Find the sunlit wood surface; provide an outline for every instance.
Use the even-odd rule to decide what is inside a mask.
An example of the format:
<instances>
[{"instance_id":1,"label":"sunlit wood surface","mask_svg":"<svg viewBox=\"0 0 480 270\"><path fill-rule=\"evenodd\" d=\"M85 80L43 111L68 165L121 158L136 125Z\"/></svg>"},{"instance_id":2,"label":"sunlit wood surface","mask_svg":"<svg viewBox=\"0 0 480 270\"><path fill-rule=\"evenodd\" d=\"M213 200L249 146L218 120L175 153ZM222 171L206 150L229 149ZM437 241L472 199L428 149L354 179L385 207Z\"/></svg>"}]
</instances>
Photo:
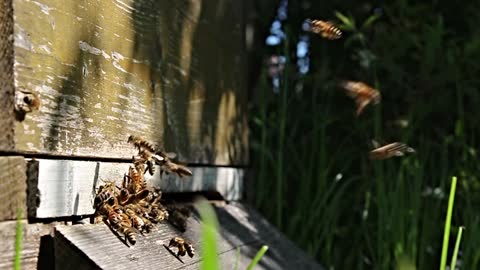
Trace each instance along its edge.
<instances>
[{"instance_id":1,"label":"sunlit wood surface","mask_svg":"<svg viewBox=\"0 0 480 270\"><path fill-rule=\"evenodd\" d=\"M16 150L77 156L112 157L126 157L130 146L125 143L128 134L141 135L171 151L177 152L180 158L188 162L227 165L244 165L247 161L247 139L243 10L243 2L231 0L183 0L177 1L155 0L121 0L107 1L97 0L75 1L51 0L14 0L15 20L15 84L18 90L30 90L39 94L42 102L40 110L27 115L26 120L16 125Z\"/></svg>"}]
</instances>

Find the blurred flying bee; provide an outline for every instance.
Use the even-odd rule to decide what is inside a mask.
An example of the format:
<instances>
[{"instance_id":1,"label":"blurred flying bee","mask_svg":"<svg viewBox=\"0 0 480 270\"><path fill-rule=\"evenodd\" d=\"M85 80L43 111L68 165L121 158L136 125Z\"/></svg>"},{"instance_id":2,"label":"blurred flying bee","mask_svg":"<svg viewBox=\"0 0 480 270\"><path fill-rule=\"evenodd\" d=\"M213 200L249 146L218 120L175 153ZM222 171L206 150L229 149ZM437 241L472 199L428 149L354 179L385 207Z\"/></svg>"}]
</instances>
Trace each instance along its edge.
<instances>
[{"instance_id":1,"label":"blurred flying bee","mask_svg":"<svg viewBox=\"0 0 480 270\"><path fill-rule=\"evenodd\" d=\"M23 121L25 117L26 113L32 112L33 110L37 110L40 108L41 102L39 97L35 93L28 91L22 90L19 90L15 91L15 102L14 109L17 121Z\"/></svg>"},{"instance_id":2,"label":"blurred flying bee","mask_svg":"<svg viewBox=\"0 0 480 270\"><path fill-rule=\"evenodd\" d=\"M331 22L330 21L314 20L307 19L308 24L309 23L311 32L321 35L322 37L327 39L332 40L338 39L342 37L342 31Z\"/></svg>"},{"instance_id":3,"label":"blurred flying bee","mask_svg":"<svg viewBox=\"0 0 480 270\"><path fill-rule=\"evenodd\" d=\"M127 142L132 144L136 147L137 147L140 152L142 149L146 149L153 153L155 152L155 149L153 145L145 140L141 137L140 136L130 135L127 140Z\"/></svg>"},{"instance_id":4,"label":"blurred flying bee","mask_svg":"<svg viewBox=\"0 0 480 270\"><path fill-rule=\"evenodd\" d=\"M169 243L168 248L172 247L176 247L178 249L177 254L177 256L185 256L187 253L188 255L188 256L192 258L195 254L195 251L193 245L189 242L182 238L178 237L175 237L171 239Z\"/></svg>"},{"instance_id":5,"label":"blurred flying bee","mask_svg":"<svg viewBox=\"0 0 480 270\"><path fill-rule=\"evenodd\" d=\"M147 169L151 176L155 171L154 165L162 162L163 158L155 153L155 147L150 143L145 140L141 137L132 135L130 135L127 141L135 146L139 150L139 154L133 158L135 163L136 161L147 165Z\"/></svg>"},{"instance_id":6,"label":"blurred flying bee","mask_svg":"<svg viewBox=\"0 0 480 270\"><path fill-rule=\"evenodd\" d=\"M130 135L127 141L135 146L139 151L138 156L134 157L134 162L136 161L147 165L147 169L152 176L155 170L154 165L156 164L161 167L161 175L163 172L170 173L176 173L179 177L187 176L191 176L192 173L185 165L173 162L172 160L176 158L176 154L172 152L167 152L160 150L157 151L153 145L142 138L138 136Z\"/></svg>"},{"instance_id":7,"label":"blurred flying bee","mask_svg":"<svg viewBox=\"0 0 480 270\"><path fill-rule=\"evenodd\" d=\"M168 214L169 212L168 220L171 224L182 232L186 232L187 222L188 218L190 217L191 211L187 206L181 206L174 204L175 205L171 205L167 206Z\"/></svg>"},{"instance_id":8,"label":"blurred flying bee","mask_svg":"<svg viewBox=\"0 0 480 270\"><path fill-rule=\"evenodd\" d=\"M362 82L348 81L341 81L339 86L344 89L349 97L354 98L357 106L356 115L358 116L362 113L366 106L370 104L370 103L377 104L380 102L381 98L380 92L373 88Z\"/></svg>"},{"instance_id":9,"label":"blurred flying bee","mask_svg":"<svg viewBox=\"0 0 480 270\"><path fill-rule=\"evenodd\" d=\"M168 174L171 173L175 173L180 177L187 176L191 176L192 172L184 165L179 163L176 163L172 161L176 156L176 154L172 152L168 152L158 151L158 155L162 158L162 162L157 163L161 168L161 174L164 172Z\"/></svg>"},{"instance_id":10,"label":"blurred flying bee","mask_svg":"<svg viewBox=\"0 0 480 270\"><path fill-rule=\"evenodd\" d=\"M369 157L370 159L375 160L382 160L390 158L397 156L402 156L406 154L404 153L414 153L415 151L414 149L410 147L403 143L397 142L391 143L380 147L377 142L373 141L374 146L375 144L375 149L371 151L370 150Z\"/></svg>"}]
</instances>

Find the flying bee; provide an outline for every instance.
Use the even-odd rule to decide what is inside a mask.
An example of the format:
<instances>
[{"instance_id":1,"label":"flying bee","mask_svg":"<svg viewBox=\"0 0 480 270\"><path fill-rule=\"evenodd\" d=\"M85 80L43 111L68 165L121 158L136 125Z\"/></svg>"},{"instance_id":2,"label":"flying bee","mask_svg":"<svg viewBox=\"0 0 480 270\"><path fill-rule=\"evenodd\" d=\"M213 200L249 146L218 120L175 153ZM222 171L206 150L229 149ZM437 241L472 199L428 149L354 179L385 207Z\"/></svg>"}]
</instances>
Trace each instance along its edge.
<instances>
[{"instance_id":1,"label":"flying bee","mask_svg":"<svg viewBox=\"0 0 480 270\"><path fill-rule=\"evenodd\" d=\"M182 238L178 237L175 237L171 239L169 243L168 248L172 247L176 247L178 249L177 254L177 256L185 256L187 253L188 255L188 256L192 258L195 254L195 251L193 245L189 242Z\"/></svg>"},{"instance_id":2,"label":"flying bee","mask_svg":"<svg viewBox=\"0 0 480 270\"><path fill-rule=\"evenodd\" d=\"M192 174L192 172L185 166L181 164L175 163L169 160L167 160L162 164L161 168L163 172L164 170L167 174L172 173L176 173L179 177L183 178L185 176L191 176Z\"/></svg>"},{"instance_id":3,"label":"flying bee","mask_svg":"<svg viewBox=\"0 0 480 270\"><path fill-rule=\"evenodd\" d=\"M155 171L155 164L161 164L164 160L164 158L146 149L143 149L139 151L139 157L138 159L143 161L147 166L147 169L151 176L152 175L153 175Z\"/></svg>"},{"instance_id":4,"label":"flying bee","mask_svg":"<svg viewBox=\"0 0 480 270\"><path fill-rule=\"evenodd\" d=\"M403 143L397 142L392 143L379 147L378 148L378 144L374 140L374 144L376 144L376 148L369 153L369 158L373 160L382 160L390 158L397 156L402 156L406 154L404 153L414 153L415 151L414 149L410 147Z\"/></svg>"},{"instance_id":5,"label":"flying bee","mask_svg":"<svg viewBox=\"0 0 480 270\"><path fill-rule=\"evenodd\" d=\"M190 176L193 174L192 173L185 165L173 162L172 159L176 158L176 154L172 152L157 151L157 153L162 159L162 161L157 163L161 168L161 173L166 172L167 174L171 173L175 173L180 177L186 176Z\"/></svg>"},{"instance_id":6,"label":"flying bee","mask_svg":"<svg viewBox=\"0 0 480 270\"><path fill-rule=\"evenodd\" d=\"M140 136L130 135L127 140L127 142L133 144L140 152L142 149L146 149L149 151L153 153L155 152L155 148L152 144L148 142Z\"/></svg>"},{"instance_id":7,"label":"flying bee","mask_svg":"<svg viewBox=\"0 0 480 270\"><path fill-rule=\"evenodd\" d=\"M14 109L17 121L23 121L25 118L26 113L29 113L40 108L41 102L41 101L37 94L34 93L29 91L23 90L19 90L15 91L15 104Z\"/></svg>"},{"instance_id":8,"label":"flying bee","mask_svg":"<svg viewBox=\"0 0 480 270\"><path fill-rule=\"evenodd\" d=\"M333 40L338 39L342 37L342 31L331 22L330 21L314 20L307 19L308 24L309 23L311 32L318 34L324 38L331 40Z\"/></svg>"},{"instance_id":9,"label":"flying bee","mask_svg":"<svg viewBox=\"0 0 480 270\"><path fill-rule=\"evenodd\" d=\"M338 85L344 89L349 97L354 98L356 103L357 107L356 113L357 117L362 113L366 106L370 104L370 103L377 104L380 102L381 98L380 92L373 88L362 82L354 81L343 81Z\"/></svg>"}]
</instances>

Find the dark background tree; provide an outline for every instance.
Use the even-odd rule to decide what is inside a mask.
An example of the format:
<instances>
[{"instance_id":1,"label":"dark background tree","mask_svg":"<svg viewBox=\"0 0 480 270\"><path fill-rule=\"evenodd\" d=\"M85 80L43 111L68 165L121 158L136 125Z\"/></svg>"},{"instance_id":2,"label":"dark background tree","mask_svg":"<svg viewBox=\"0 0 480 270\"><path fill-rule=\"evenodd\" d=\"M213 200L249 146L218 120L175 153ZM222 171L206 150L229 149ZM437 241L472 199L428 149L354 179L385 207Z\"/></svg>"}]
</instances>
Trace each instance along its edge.
<instances>
[{"instance_id":1,"label":"dark background tree","mask_svg":"<svg viewBox=\"0 0 480 270\"><path fill-rule=\"evenodd\" d=\"M275 47L264 43L277 10L271 15L258 17L255 27L259 35L250 51L250 70L249 87L252 99L251 124L252 164L255 170L255 195L252 202L290 237L328 268L345 269L391 269L413 265L420 269L430 269L439 265L443 228L451 177L455 175L460 178L454 211L452 237L461 224L467 227L461 247L462 269L478 269L480 252L476 247L480 244L480 235L475 229L480 225L479 202L479 164L477 156L480 114L479 73L480 36L478 32L480 4L475 1L465 1L460 6L450 1L415 2L406 0L341 2L335 1L305 1L288 1L287 15L280 26L285 35ZM360 80L378 88L383 96L379 106L370 106L358 119L354 115L354 102L337 89L336 84L341 79ZM418 150L415 155L378 162L368 160L371 138L384 142L403 141ZM335 21L344 31L343 39L330 41L305 31L302 26L307 18ZM275 86L265 64L272 55L283 56L285 61L278 70L279 85ZM298 41L308 44L308 73L300 72ZM262 2L267 10L281 1Z\"/></svg>"}]
</instances>

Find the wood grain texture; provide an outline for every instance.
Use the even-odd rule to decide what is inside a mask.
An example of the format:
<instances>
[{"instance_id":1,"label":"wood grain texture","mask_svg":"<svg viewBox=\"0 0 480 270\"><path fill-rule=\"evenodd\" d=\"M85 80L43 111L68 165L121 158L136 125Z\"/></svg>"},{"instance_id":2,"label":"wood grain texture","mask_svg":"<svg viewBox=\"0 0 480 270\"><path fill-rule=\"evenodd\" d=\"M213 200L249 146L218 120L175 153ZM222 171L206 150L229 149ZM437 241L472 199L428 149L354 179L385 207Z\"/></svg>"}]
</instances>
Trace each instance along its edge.
<instances>
[{"instance_id":1,"label":"wood grain texture","mask_svg":"<svg viewBox=\"0 0 480 270\"><path fill-rule=\"evenodd\" d=\"M53 241L52 237L54 224L28 224L26 220L22 221L23 234L21 258L21 269L53 269ZM6 221L4 222L0 222L0 239L1 243L0 248L0 269L13 269L16 225L16 221Z\"/></svg>"},{"instance_id":2,"label":"wood grain texture","mask_svg":"<svg viewBox=\"0 0 480 270\"><path fill-rule=\"evenodd\" d=\"M34 207L35 211L30 211L29 217L42 218L48 218L94 214L93 201L96 193L96 189L106 181L116 181L118 186L121 186L124 174L128 171L129 163L117 163L59 160L37 159L38 165L38 173L37 186L38 192L31 191L33 198L29 200L29 208ZM172 175L164 175L161 180L159 173L160 169L157 165L154 176L145 173L145 178L150 185L160 187L163 192L181 192L218 191L226 200L236 200L241 199L244 169L240 169L224 167L192 167L193 176L182 179ZM34 179L28 183L34 191L33 185ZM38 193L39 195L39 205L35 207Z\"/></svg>"},{"instance_id":3,"label":"wood grain texture","mask_svg":"<svg viewBox=\"0 0 480 270\"><path fill-rule=\"evenodd\" d=\"M82 257L94 262L101 269L200 269L202 255L200 232L200 221L196 215L188 220L187 230L183 235L168 224L157 225L156 230L139 238L136 245L130 248L121 242L105 224L90 225L56 226L55 242L63 245L67 243L71 249L77 249L76 253L69 253L71 260L77 260L73 257ZM319 265L277 231L274 227L253 210L238 203L232 203L223 208L216 208L221 228L217 238L218 242L218 251L221 269L232 269L236 262L236 250L240 247L240 259L238 263L238 269L245 269L263 243L270 246L269 250L255 269L323 269ZM179 261L162 246L175 236L180 236L191 241L196 249L196 255L192 258L182 256L183 264ZM56 253L56 260L65 260L61 254Z\"/></svg>"},{"instance_id":4,"label":"wood grain texture","mask_svg":"<svg viewBox=\"0 0 480 270\"><path fill-rule=\"evenodd\" d=\"M42 107L17 126L17 149L24 151L80 156L123 157L130 146L125 142L128 134L140 135L178 154L181 160L191 163L227 165L246 165L248 157L245 76L243 9L243 1L227 0L211 0L207 1L189 0L172 1L162 0L69 1L53 0L15 0L15 84L18 89L27 89L38 93L42 101Z\"/></svg>"},{"instance_id":5,"label":"wood grain texture","mask_svg":"<svg viewBox=\"0 0 480 270\"><path fill-rule=\"evenodd\" d=\"M12 0L0 0L0 135L0 150L13 150L15 146L14 139L14 130L15 126L14 117L14 69L13 64L14 60L13 31L13 15Z\"/></svg>"},{"instance_id":6,"label":"wood grain texture","mask_svg":"<svg viewBox=\"0 0 480 270\"><path fill-rule=\"evenodd\" d=\"M26 167L26 163L24 157L13 156L15 157L0 157L0 221L5 220L13 220L17 218L17 212L19 209L23 212L21 217L26 216L26 197L27 192Z\"/></svg>"}]
</instances>

